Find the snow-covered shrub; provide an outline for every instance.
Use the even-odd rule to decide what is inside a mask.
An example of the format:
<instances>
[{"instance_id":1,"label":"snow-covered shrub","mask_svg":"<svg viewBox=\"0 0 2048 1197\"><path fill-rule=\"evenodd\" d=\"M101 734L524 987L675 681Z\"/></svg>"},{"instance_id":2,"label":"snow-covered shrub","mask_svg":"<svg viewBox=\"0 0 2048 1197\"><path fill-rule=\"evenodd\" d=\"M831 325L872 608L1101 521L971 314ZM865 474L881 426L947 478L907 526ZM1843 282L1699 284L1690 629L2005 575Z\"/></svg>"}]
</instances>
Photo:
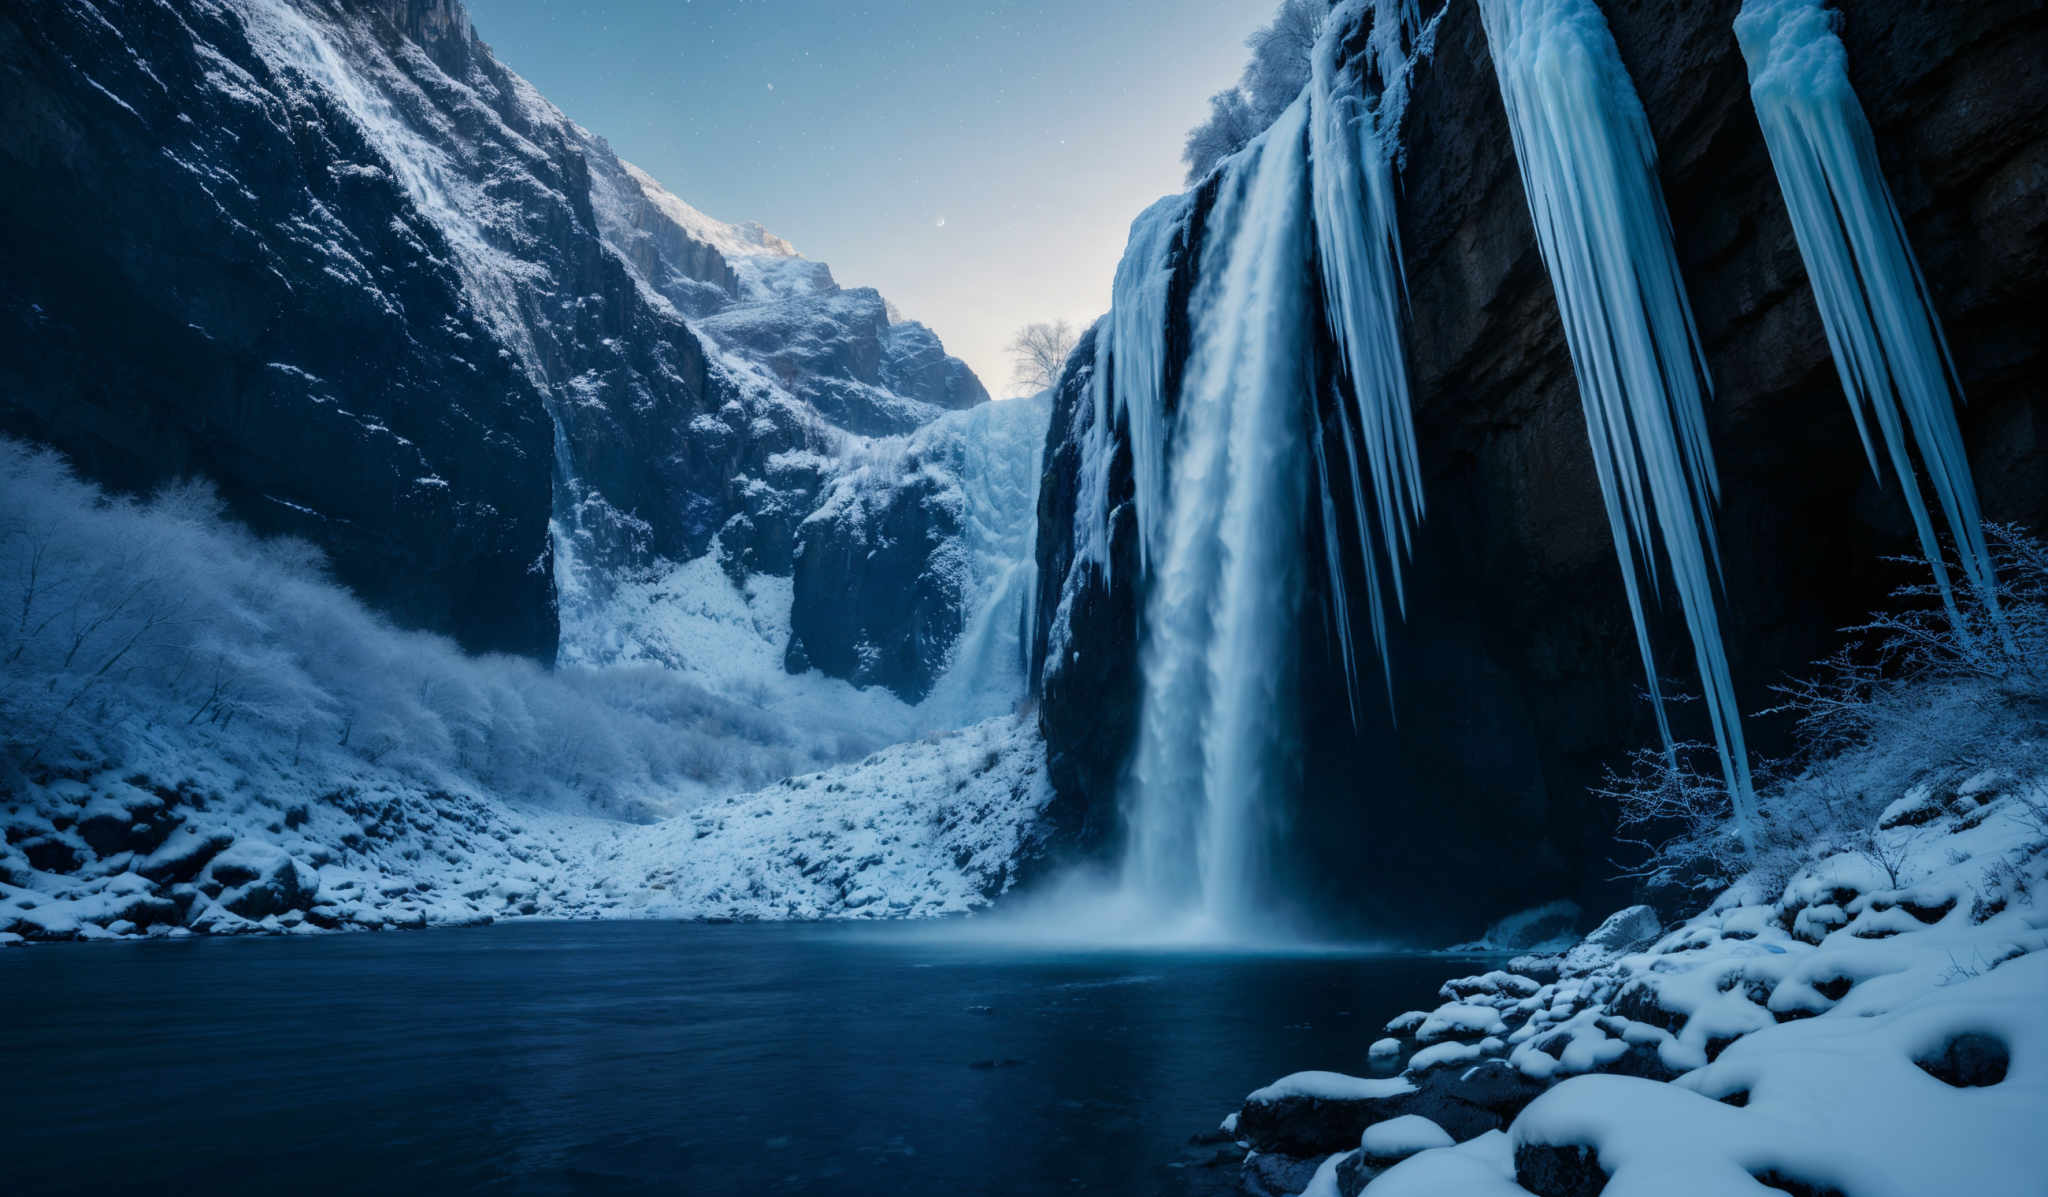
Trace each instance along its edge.
<instances>
[{"instance_id":1,"label":"snow-covered shrub","mask_svg":"<svg viewBox=\"0 0 2048 1197\"><path fill-rule=\"evenodd\" d=\"M1207 175L1219 162L1237 152L1272 123L1300 93L1310 76L1310 54L1332 7L1330 0L1282 0L1271 23L1252 34L1245 42L1252 55L1238 84L1211 97L1209 118L1188 134L1183 155L1190 185Z\"/></svg>"},{"instance_id":2,"label":"snow-covered shrub","mask_svg":"<svg viewBox=\"0 0 2048 1197\"><path fill-rule=\"evenodd\" d=\"M199 485L172 486L146 501L112 497L79 480L57 455L0 439L0 755L0 769L35 776L142 758L221 761L253 776L291 775L307 785L351 785L373 777L402 779L415 786L633 818L650 817L710 794L748 789L876 746L824 744L801 738L775 711L652 664L548 669L527 659L467 656L445 638L392 627L327 577L316 550L298 541L259 539L228 520L213 493Z\"/></svg>"},{"instance_id":3,"label":"snow-covered shrub","mask_svg":"<svg viewBox=\"0 0 2048 1197\"><path fill-rule=\"evenodd\" d=\"M2048 545L2015 525L1985 527L1998 582L1995 612L1978 593L1958 588L1959 624L1946 610L1925 560L1897 558L1926 576L1893 592L1896 606L1849 630L1855 639L1808 678L1781 686L1781 704L1766 712L1794 719L1801 747L1794 759L1763 765L1758 856L1749 861L1729 827L1729 800L1709 746L1690 743L1633 753L1625 772L1611 773L1599 793L1617 803L1623 842L1641 850L1641 860L1623 871L1653 887L1718 889L1750 867L1784 875L1821 850L1860 853L1885 873L1896 871L1869 834L1892 796L1920 785L1932 810L1958 789L1992 774L2031 775L2048 766ZM2035 812L2048 837L2048 810Z\"/></svg>"}]
</instances>

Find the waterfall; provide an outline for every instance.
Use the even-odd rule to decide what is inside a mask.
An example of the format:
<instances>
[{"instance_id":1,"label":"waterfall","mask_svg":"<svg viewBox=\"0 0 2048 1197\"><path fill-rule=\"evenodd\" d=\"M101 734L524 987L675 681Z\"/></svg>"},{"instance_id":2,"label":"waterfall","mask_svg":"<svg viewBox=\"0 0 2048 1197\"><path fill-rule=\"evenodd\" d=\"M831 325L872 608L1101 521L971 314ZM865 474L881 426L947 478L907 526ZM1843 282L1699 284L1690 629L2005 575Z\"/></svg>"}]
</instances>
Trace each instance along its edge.
<instances>
[{"instance_id":1,"label":"waterfall","mask_svg":"<svg viewBox=\"0 0 2048 1197\"><path fill-rule=\"evenodd\" d=\"M1581 395L1591 449L1661 732L1670 744L1642 593L1660 588L1653 525L1686 618L1738 828L1747 844L1754 824L1754 802L1742 727L1715 606L1720 567L1712 519L1719 488L1705 428L1704 401L1711 387L1678 265L1655 168L1655 150L1645 115L1609 30L1594 0L1480 0L1481 12L1539 245L1551 278Z\"/></svg>"},{"instance_id":2,"label":"waterfall","mask_svg":"<svg viewBox=\"0 0 2048 1197\"><path fill-rule=\"evenodd\" d=\"M1130 836L1126 883L1145 901L1194 915L1203 929L1221 933L1245 926L1258 904L1269 843L1263 820L1291 788L1296 619L1300 592L1299 550L1305 491L1301 469L1313 379L1301 348L1311 311L1307 269L1312 255L1306 148L1308 104L1298 99L1264 136L1229 163L1204 234L1203 276L1191 301L1194 347L1183 388L1160 552L1150 572L1141 651L1143 690L1138 745L1126 798Z\"/></svg>"},{"instance_id":3,"label":"waterfall","mask_svg":"<svg viewBox=\"0 0 2048 1197\"><path fill-rule=\"evenodd\" d=\"M1955 412L1963 394L1926 287L1877 159L1873 134L1847 73L1846 51L1836 32L1837 17L1819 0L1747 0L1733 26L1750 73L1752 98L1786 202L1841 380L1873 471L1882 474L1864 411L1874 417L1944 602L1958 631L1968 640L1930 513L1908 452L1908 431L1946 520L1965 576L2003 634L1971 470Z\"/></svg>"}]
</instances>

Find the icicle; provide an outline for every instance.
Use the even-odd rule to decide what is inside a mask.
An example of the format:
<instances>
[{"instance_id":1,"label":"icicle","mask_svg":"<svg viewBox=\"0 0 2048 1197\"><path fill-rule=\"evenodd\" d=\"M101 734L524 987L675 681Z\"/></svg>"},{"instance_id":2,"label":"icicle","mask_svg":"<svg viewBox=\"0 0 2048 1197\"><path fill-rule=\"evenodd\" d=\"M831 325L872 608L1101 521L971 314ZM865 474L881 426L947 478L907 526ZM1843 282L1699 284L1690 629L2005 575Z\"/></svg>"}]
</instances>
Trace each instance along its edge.
<instances>
[{"instance_id":1,"label":"icicle","mask_svg":"<svg viewBox=\"0 0 2048 1197\"><path fill-rule=\"evenodd\" d=\"M1644 113L1603 16L1591 0L1479 0L1537 237L1554 289L1578 381L1592 451L1659 723L1670 744L1643 602L1642 584L1658 585L1653 519L1687 620L1739 832L1748 847L1754 838L1754 801L1742 728L1715 607L1719 565L1711 518L1719 489L1705 429L1706 369L1680 273L1655 168L1655 150Z\"/></svg>"},{"instance_id":2,"label":"icicle","mask_svg":"<svg viewBox=\"0 0 2048 1197\"><path fill-rule=\"evenodd\" d=\"M1386 615L1379 577L1385 567L1398 605L1405 606L1402 566L1424 508L1402 332L1407 301L1399 247L1392 164L1412 40L1420 19L1415 0L1379 0L1370 7L1357 0L1334 14L1313 50L1309 91L1313 213L1327 324L1338 345L1356 406L1356 421L1339 407L1357 533L1368 587L1368 620L1391 695L1391 675L1386 669ZM1357 665L1334 517L1323 522L1336 627L1354 723L1358 714ZM1341 66L1347 32L1369 18L1371 62L1381 81L1402 81L1392 104L1385 90L1369 104L1361 80ZM1315 444L1323 508L1333 513L1328 467L1319 430ZM1368 495L1378 519L1368 514Z\"/></svg>"},{"instance_id":3,"label":"icicle","mask_svg":"<svg viewBox=\"0 0 2048 1197\"><path fill-rule=\"evenodd\" d=\"M1146 570L1159 548L1166 522L1168 429L1163 393L1166 358L1165 341L1172 273L1168 257L1175 231L1183 219L1188 201L1185 195L1163 198L1133 221L1126 250L1115 275L1111 310L1097 327L1089 423L1080 436L1083 458L1077 509L1077 560L1093 561L1107 581L1113 581L1109 542L1109 472L1114 456L1116 418L1124 419L1131 448L1140 568Z\"/></svg>"},{"instance_id":4,"label":"icicle","mask_svg":"<svg viewBox=\"0 0 2048 1197\"><path fill-rule=\"evenodd\" d=\"M1882 473L1865 419L1865 407L1874 416L1950 617L1967 645L1971 639L1954 597L1939 541L1908 451L1908 430L1942 509L1964 572L2012 652L2010 635L1998 613L1996 590L1970 467L1954 409L1963 397L1937 316L1879 165L1872 131L1847 74L1846 50L1836 32L1837 18L1820 0L1746 0L1733 28L1749 67L1752 99L1776 170L1842 383L1874 472Z\"/></svg>"}]
</instances>

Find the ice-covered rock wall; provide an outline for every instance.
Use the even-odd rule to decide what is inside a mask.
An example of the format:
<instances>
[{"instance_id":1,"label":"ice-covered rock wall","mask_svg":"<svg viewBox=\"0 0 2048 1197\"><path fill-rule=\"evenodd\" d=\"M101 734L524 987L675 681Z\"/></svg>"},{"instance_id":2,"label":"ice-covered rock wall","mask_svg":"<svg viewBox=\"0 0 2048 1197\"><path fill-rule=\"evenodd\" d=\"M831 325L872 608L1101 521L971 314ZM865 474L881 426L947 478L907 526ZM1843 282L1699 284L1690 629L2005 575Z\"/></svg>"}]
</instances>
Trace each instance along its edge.
<instances>
[{"instance_id":1,"label":"ice-covered rock wall","mask_svg":"<svg viewBox=\"0 0 2048 1197\"><path fill-rule=\"evenodd\" d=\"M1478 7L1422 4L1418 62L1405 76L1392 195L1409 312L1400 333L1427 519L1403 567L1406 616L1387 621L1390 693L1363 685L1352 710L1349 661L1372 667L1363 623L1350 644L1324 618L1303 618L1297 635L1302 785L1279 842L1303 900L1341 909L1376 930L1462 937L1535 895L1606 905L1607 815L1586 791L1607 761L1658 736L1652 709L1636 699L1645 678L1565 333L1528 204ZM1679 9L1611 0L1598 6L1642 104L1681 284L1716 393L1702 408L1721 477L1722 617L1736 704L1754 713L1770 680L1824 654L1895 582L1882 559L1916 543L1908 506L1870 478L1750 97L1730 0ZM1971 398L1960 432L1988 517L2039 523L2048 513L2048 416L2027 380L2042 352L2028 312L2043 296L2047 83L2029 65L2048 51L2048 21L2017 2L1932 8L1856 5L1840 26L1851 76L1866 101L1879 161ZM1200 332L1187 298L1209 282L1202 227L1217 206L1216 177L1167 206L1165 249L1142 219L1131 244L1167 283L1159 376L1164 433L1094 398L1126 314L1114 312L1070 363L1050 421L1039 540L1041 713L1058 818L1073 839L1100 852L1120 839L1114 800L1139 744L1141 651L1152 546L1143 535L1154 441L1171 441ZM1312 346L1334 512L1309 502L1300 545L1308 612L1329 610L1332 592L1368 593L1353 500L1377 480L1353 484L1338 446L1341 346L1325 335ZM1699 687L1681 606L1645 603L1655 674ZM1370 25L1342 34L1334 64L1363 84L1381 77ZM1712 731L1698 705L1674 706L1675 735L1704 740ZM1787 730L1765 719L1747 729L1760 752L1775 752ZM1323 532L1333 523L1342 535L1334 565ZM1296 468L1315 478L1313 446Z\"/></svg>"}]
</instances>

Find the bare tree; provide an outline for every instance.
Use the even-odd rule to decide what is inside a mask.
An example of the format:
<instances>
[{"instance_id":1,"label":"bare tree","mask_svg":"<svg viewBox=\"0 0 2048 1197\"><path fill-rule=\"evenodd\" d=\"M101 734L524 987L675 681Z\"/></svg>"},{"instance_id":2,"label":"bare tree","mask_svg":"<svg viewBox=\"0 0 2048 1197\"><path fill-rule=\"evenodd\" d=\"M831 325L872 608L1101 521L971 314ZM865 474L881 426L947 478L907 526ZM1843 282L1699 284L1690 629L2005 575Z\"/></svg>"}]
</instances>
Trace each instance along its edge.
<instances>
[{"instance_id":1,"label":"bare tree","mask_svg":"<svg viewBox=\"0 0 2048 1197\"><path fill-rule=\"evenodd\" d=\"M1078 334L1066 320L1028 324L1018 332L1009 347L1015 367L1014 384L1030 395L1050 389L1057 385L1066 360L1076 344Z\"/></svg>"}]
</instances>

